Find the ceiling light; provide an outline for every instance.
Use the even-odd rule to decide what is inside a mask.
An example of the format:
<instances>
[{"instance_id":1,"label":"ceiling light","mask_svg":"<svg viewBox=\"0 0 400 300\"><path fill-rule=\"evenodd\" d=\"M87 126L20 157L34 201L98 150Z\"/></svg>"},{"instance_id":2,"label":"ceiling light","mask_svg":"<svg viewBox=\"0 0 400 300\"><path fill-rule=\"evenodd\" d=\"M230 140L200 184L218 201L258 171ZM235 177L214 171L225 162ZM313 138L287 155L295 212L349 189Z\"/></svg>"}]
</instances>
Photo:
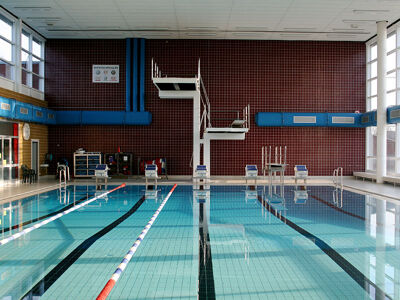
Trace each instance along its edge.
<instances>
[{"instance_id":1,"label":"ceiling light","mask_svg":"<svg viewBox=\"0 0 400 300\"><path fill-rule=\"evenodd\" d=\"M310 35L311 34L298 33L300 34L292 33L281 33L280 36L285 37L292 37L296 38L309 37Z\"/></svg>"},{"instance_id":2,"label":"ceiling light","mask_svg":"<svg viewBox=\"0 0 400 300\"><path fill-rule=\"evenodd\" d=\"M314 31L317 29L315 28L284 28L285 31Z\"/></svg>"},{"instance_id":3,"label":"ceiling light","mask_svg":"<svg viewBox=\"0 0 400 300\"><path fill-rule=\"evenodd\" d=\"M361 20L349 19L345 19L341 21L344 23L349 24L375 24L376 22L376 20L369 20L371 19L365 20L367 19Z\"/></svg>"},{"instance_id":4,"label":"ceiling light","mask_svg":"<svg viewBox=\"0 0 400 300\"><path fill-rule=\"evenodd\" d=\"M216 33L212 33L202 32L204 33L198 32L200 33L186 33L186 35L191 36L216 36Z\"/></svg>"},{"instance_id":5,"label":"ceiling light","mask_svg":"<svg viewBox=\"0 0 400 300\"><path fill-rule=\"evenodd\" d=\"M238 30L241 31L268 31L268 27L246 27L240 26L235 28Z\"/></svg>"},{"instance_id":6,"label":"ceiling light","mask_svg":"<svg viewBox=\"0 0 400 300\"><path fill-rule=\"evenodd\" d=\"M45 16L41 17L27 17L27 19L32 20L39 20L54 21L59 21L62 19L59 17L54 17Z\"/></svg>"},{"instance_id":7,"label":"ceiling light","mask_svg":"<svg viewBox=\"0 0 400 300\"><path fill-rule=\"evenodd\" d=\"M355 38L358 36L354 34L349 34L333 33L327 33L327 37L338 38Z\"/></svg>"},{"instance_id":8,"label":"ceiling light","mask_svg":"<svg viewBox=\"0 0 400 300\"><path fill-rule=\"evenodd\" d=\"M167 27L140 27L138 28L132 30L134 31L167 31L170 29Z\"/></svg>"},{"instance_id":9,"label":"ceiling light","mask_svg":"<svg viewBox=\"0 0 400 300\"><path fill-rule=\"evenodd\" d=\"M198 31L205 30L203 31L212 30L218 30L218 27L186 27L187 30L200 30Z\"/></svg>"},{"instance_id":10,"label":"ceiling light","mask_svg":"<svg viewBox=\"0 0 400 300\"><path fill-rule=\"evenodd\" d=\"M356 14L378 14L387 13L390 11L388 10L369 10L361 9L360 9L353 10L353 13Z\"/></svg>"},{"instance_id":11,"label":"ceiling light","mask_svg":"<svg viewBox=\"0 0 400 300\"><path fill-rule=\"evenodd\" d=\"M14 9L23 10L23 11L26 10L33 11L31 10L36 11L50 11L52 8L48 6L15 6Z\"/></svg>"},{"instance_id":12,"label":"ceiling light","mask_svg":"<svg viewBox=\"0 0 400 300\"><path fill-rule=\"evenodd\" d=\"M238 36L247 37L247 36L251 37L264 36L262 33L250 32L235 32L231 34L234 36Z\"/></svg>"}]
</instances>

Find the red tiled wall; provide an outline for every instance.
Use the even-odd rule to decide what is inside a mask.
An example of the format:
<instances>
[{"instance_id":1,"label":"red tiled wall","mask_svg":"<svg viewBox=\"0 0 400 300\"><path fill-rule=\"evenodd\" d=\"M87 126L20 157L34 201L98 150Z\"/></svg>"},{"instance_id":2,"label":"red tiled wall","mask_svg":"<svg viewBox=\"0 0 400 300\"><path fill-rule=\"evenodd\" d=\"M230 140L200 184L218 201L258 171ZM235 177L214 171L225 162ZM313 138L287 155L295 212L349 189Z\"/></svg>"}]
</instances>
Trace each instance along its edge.
<instances>
[{"instance_id":1,"label":"red tiled wall","mask_svg":"<svg viewBox=\"0 0 400 300\"><path fill-rule=\"evenodd\" d=\"M365 140L365 129L335 128L275 128L257 127L254 122L254 113L261 111L326 112L350 112L365 110L365 45L361 43L340 42L234 41L182 40L146 40L146 109L152 113L154 122L149 126L54 126L49 129L49 150L59 156L65 156L72 160L72 151L83 146L87 151L116 152L119 145L122 151L133 152L135 156L145 158L166 157L168 162L168 174L191 175L189 166L192 144L192 104L190 100L171 100L159 99L157 91L151 82L150 71L151 58L154 57L164 74L171 76L194 76L197 72L197 59L201 57L201 73L209 95L212 109L241 109L250 103L252 122L250 132L244 141L211 141L211 169L213 175L243 175L245 164L257 163L261 168L261 145L287 145L288 151L289 175L293 173L293 165L298 164L307 164L311 175L330 175L336 166L343 166L345 175L349 175L354 170L364 170ZM98 41L49 40L46 44L47 77L46 94L50 107L89 107L95 109L123 109L125 102L125 40ZM91 68L91 64L120 64L120 84L91 84Z\"/></svg>"}]
</instances>

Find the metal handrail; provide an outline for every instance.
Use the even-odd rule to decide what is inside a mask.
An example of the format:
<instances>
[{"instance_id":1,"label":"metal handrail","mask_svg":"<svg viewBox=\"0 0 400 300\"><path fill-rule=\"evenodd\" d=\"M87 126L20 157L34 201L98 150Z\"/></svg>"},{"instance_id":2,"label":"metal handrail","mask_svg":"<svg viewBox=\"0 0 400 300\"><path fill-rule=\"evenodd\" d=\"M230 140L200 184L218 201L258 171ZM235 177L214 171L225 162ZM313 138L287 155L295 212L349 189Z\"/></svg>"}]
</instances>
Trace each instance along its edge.
<instances>
[{"instance_id":1,"label":"metal handrail","mask_svg":"<svg viewBox=\"0 0 400 300\"><path fill-rule=\"evenodd\" d=\"M337 189L339 187L342 188L343 188L343 168L341 167L337 167L339 168L334 169L333 174L333 183Z\"/></svg>"}]
</instances>

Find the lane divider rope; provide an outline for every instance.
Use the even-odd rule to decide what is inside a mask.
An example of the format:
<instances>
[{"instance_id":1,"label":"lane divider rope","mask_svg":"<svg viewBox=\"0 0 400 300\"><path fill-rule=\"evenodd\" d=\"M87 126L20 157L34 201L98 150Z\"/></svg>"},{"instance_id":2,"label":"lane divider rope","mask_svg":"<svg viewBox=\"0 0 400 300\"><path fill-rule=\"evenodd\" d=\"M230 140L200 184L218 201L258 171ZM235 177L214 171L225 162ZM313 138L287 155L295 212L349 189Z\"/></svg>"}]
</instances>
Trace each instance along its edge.
<instances>
[{"instance_id":1,"label":"lane divider rope","mask_svg":"<svg viewBox=\"0 0 400 300\"><path fill-rule=\"evenodd\" d=\"M115 271L98 296L97 296L96 300L104 300L106 299L123 272L136 251L156 219L177 186L175 183L174 185L168 194L159 207L153 215L140 234L132 246L124 257L120 264Z\"/></svg>"},{"instance_id":2,"label":"lane divider rope","mask_svg":"<svg viewBox=\"0 0 400 300\"><path fill-rule=\"evenodd\" d=\"M125 182L119 186L111 190L100 195L90 199L71 208L55 215L43 221L12 235L0 241L0 246L7 244L7 243L20 237L53 221L80 208L85 206L90 203L111 193L117 190L126 186Z\"/></svg>"}]
</instances>

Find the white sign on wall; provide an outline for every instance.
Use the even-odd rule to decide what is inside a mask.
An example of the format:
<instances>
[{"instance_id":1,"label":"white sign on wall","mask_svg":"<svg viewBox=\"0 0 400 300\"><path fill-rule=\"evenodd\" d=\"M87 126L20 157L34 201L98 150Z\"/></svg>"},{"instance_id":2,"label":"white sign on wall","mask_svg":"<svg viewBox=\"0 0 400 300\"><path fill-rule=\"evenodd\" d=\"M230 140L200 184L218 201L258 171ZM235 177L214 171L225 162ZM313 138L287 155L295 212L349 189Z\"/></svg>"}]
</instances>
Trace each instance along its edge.
<instances>
[{"instance_id":1,"label":"white sign on wall","mask_svg":"<svg viewBox=\"0 0 400 300\"><path fill-rule=\"evenodd\" d=\"M95 83L119 83L119 65L93 65L92 70L92 82Z\"/></svg>"}]
</instances>

